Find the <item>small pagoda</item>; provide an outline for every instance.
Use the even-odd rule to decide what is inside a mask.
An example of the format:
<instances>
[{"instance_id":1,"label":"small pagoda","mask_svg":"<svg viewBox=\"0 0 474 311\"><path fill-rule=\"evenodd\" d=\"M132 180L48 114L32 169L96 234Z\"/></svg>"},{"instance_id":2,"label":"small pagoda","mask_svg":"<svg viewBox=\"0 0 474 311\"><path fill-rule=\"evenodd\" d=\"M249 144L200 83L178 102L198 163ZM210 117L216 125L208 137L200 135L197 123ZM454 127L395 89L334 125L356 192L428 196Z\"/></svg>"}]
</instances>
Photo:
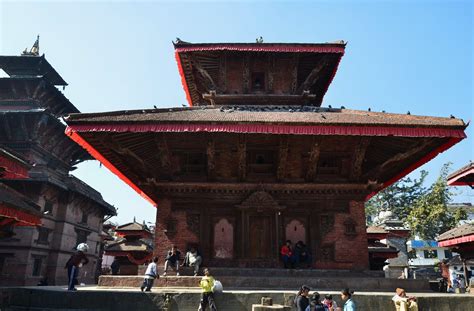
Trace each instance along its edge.
<instances>
[{"instance_id":1,"label":"small pagoda","mask_svg":"<svg viewBox=\"0 0 474 311\"><path fill-rule=\"evenodd\" d=\"M325 95L335 75L345 51L345 41L318 44L284 43L191 43L178 40L175 44L175 54L185 93L190 107L117 111L113 112L72 114L66 119L68 135L157 208L154 254L161 255L174 244L183 250L196 244L207 266L236 267L283 267L278 251L285 240L302 241L309 247L313 256L312 268L369 269L369 259L364 207L365 200L465 138L466 125L461 119L394 114L382 112L350 110L343 107L321 107Z\"/></svg>"},{"instance_id":2,"label":"small pagoda","mask_svg":"<svg viewBox=\"0 0 474 311\"><path fill-rule=\"evenodd\" d=\"M134 218L134 221L117 227L115 233L117 240L107 243L104 254L107 256L114 256L118 261L120 268L119 274L124 275L137 275L139 266L151 261L153 255L152 238L152 234L148 227L144 224L137 223Z\"/></svg>"}]
</instances>

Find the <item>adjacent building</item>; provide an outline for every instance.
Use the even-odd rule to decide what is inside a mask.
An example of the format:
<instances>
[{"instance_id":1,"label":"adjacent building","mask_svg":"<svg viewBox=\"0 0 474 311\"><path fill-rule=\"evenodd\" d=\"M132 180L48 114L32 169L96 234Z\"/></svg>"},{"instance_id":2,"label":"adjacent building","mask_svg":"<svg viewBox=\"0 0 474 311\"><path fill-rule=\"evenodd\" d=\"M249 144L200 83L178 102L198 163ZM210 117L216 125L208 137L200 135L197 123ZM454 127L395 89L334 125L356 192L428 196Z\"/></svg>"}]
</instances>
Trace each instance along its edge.
<instances>
[{"instance_id":1,"label":"adjacent building","mask_svg":"<svg viewBox=\"0 0 474 311\"><path fill-rule=\"evenodd\" d=\"M21 158L28 167L26 174L18 164L15 172L21 172L21 178L9 172L0 176L0 189L8 189L13 202L23 201L32 209L36 209L34 227L19 226L11 227L11 234L0 239L0 285L36 285L41 279L51 285L67 283L67 275L64 266L78 244L85 241L90 247L88 254L91 263L81 269L81 281L87 283L93 283L98 267L100 236L103 221L106 216L115 215L115 208L103 200L101 194L69 173L75 169L75 165L83 161L93 159L84 150L64 134L65 126L61 120L66 114L80 112L63 94L57 87L68 85L43 56L39 56L37 42L33 49L20 56L0 56L0 68L9 76L0 79L0 148ZM18 214L21 209L17 206L16 210ZM5 204L3 195L1 200Z\"/></svg>"}]
</instances>

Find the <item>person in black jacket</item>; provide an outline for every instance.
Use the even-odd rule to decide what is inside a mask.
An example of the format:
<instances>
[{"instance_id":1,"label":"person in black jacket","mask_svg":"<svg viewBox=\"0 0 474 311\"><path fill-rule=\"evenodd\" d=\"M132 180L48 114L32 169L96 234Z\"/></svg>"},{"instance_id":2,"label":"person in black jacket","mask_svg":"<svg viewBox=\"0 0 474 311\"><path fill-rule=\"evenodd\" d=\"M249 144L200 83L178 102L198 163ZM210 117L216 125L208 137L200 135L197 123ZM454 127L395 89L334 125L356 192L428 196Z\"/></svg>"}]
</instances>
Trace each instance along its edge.
<instances>
[{"instance_id":1,"label":"person in black jacket","mask_svg":"<svg viewBox=\"0 0 474 311\"><path fill-rule=\"evenodd\" d=\"M310 305L309 297L308 299L310 289L308 286L304 285L300 288L300 289L295 299L295 303L297 310L298 311L306 311L308 306Z\"/></svg>"},{"instance_id":2,"label":"person in black jacket","mask_svg":"<svg viewBox=\"0 0 474 311\"><path fill-rule=\"evenodd\" d=\"M89 261L84 253L88 251L89 247L86 243L80 243L77 247L77 252L72 255L67 262L65 267L68 272L68 291L76 291L75 285L78 284L77 277L79 268L83 265L87 264Z\"/></svg>"}]
</instances>

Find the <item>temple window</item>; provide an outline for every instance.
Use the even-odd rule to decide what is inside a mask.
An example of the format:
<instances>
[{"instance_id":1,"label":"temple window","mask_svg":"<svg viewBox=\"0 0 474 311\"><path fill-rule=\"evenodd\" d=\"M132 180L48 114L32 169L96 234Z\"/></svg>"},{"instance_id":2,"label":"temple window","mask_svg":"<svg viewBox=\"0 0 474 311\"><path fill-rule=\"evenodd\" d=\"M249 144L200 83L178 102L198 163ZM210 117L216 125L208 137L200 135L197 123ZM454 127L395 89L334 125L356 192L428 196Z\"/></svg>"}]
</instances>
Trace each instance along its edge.
<instances>
[{"instance_id":1,"label":"temple window","mask_svg":"<svg viewBox=\"0 0 474 311\"><path fill-rule=\"evenodd\" d=\"M424 250L424 258L427 259L433 259L438 258L436 250Z\"/></svg>"},{"instance_id":2,"label":"temple window","mask_svg":"<svg viewBox=\"0 0 474 311\"><path fill-rule=\"evenodd\" d=\"M265 91L265 74L262 72L256 72L252 73L252 91L254 92L258 92Z\"/></svg>"},{"instance_id":3,"label":"temple window","mask_svg":"<svg viewBox=\"0 0 474 311\"><path fill-rule=\"evenodd\" d=\"M357 234L356 229L356 224L352 219L348 219L344 222L345 234L346 235L355 235Z\"/></svg>"},{"instance_id":4,"label":"temple window","mask_svg":"<svg viewBox=\"0 0 474 311\"><path fill-rule=\"evenodd\" d=\"M88 219L88 215L87 211L83 210L81 221L82 224L87 224Z\"/></svg>"},{"instance_id":5,"label":"temple window","mask_svg":"<svg viewBox=\"0 0 474 311\"><path fill-rule=\"evenodd\" d=\"M75 229L77 235L76 238L76 245L80 244L81 243L86 243L87 241L87 237L90 233L89 231L83 230L76 228Z\"/></svg>"},{"instance_id":6,"label":"temple window","mask_svg":"<svg viewBox=\"0 0 474 311\"><path fill-rule=\"evenodd\" d=\"M263 174L274 174L274 152L270 151L249 151L249 164L250 172L254 173Z\"/></svg>"},{"instance_id":7,"label":"temple window","mask_svg":"<svg viewBox=\"0 0 474 311\"><path fill-rule=\"evenodd\" d=\"M286 225L285 230L285 234L286 240L290 240L294 243L301 241L306 244L306 230L304 225L300 220L294 219L293 219Z\"/></svg>"},{"instance_id":8,"label":"temple window","mask_svg":"<svg viewBox=\"0 0 474 311\"><path fill-rule=\"evenodd\" d=\"M206 166L206 157L204 153L198 152L188 152L190 153L185 153L183 156L183 173L199 174L205 172Z\"/></svg>"},{"instance_id":9,"label":"temple window","mask_svg":"<svg viewBox=\"0 0 474 311\"><path fill-rule=\"evenodd\" d=\"M53 212L53 202L46 199L45 200L43 212L44 215L49 215L51 216Z\"/></svg>"},{"instance_id":10,"label":"temple window","mask_svg":"<svg viewBox=\"0 0 474 311\"><path fill-rule=\"evenodd\" d=\"M41 256L33 255L33 261L32 276L41 276L41 273L44 256Z\"/></svg>"}]
</instances>

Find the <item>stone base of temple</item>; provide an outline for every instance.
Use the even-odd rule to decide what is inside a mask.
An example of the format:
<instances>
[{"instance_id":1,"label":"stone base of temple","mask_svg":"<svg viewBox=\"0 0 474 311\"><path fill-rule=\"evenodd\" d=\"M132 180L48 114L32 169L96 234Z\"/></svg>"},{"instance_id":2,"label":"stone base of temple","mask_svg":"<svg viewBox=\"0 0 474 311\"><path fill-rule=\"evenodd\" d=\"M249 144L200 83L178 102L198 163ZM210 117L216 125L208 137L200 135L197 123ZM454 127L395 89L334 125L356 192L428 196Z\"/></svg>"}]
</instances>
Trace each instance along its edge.
<instances>
[{"instance_id":1,"label":"stone base of temple","mask_svg":"<svg viewBox=\"0 0 474 311\"><path fill-rule=\"evenodd\" d=\"M201 295L199 289L153 288L151 293L142 293L138 288L132 289L106 289L95 287L79 287L77 292L69 292L61 287L25 287L21 288L0 288L0 309L8 311L39 310L54 311L64 310L85 311L128 311L132 310L149 311L163 310L172 311L197 311ZM229 291L225 290L224 293L215 295L215 300L218 310L235 311L252 310L253 304L260 304L262 297L270 297L274 303L294 310L293 303L297 290L287 291L267 290L263 291L249 290ZM457 310L468 310L470 306L474 305L474 295L466 294L422 293L409 292L417 297L420 310L452 311ZM373 292L362 292L357 290L353 297L359 310L370 311L395 310L392 300L393 293ZM319 291L323 295L328 293L332 294L336 302L341 305L339 292L333 291Z\"/></svg>"},{"instance_id":2,"label":"stone base of temple","mask_svg":"<svg viewBox=\"0 0 474 311\"><path fill-rule=\"evenodd\" d=\"M429 282L426 280L401 279L391 279L383 278L383 271L365 271L331 270L297 269L299 270L287 269L251 269L229 268L210 268L213 276L223 283L224 289L252 289L256 290L275 289L296 290L304 284L316 290L340 290L347 287L359 291L382 291L393 292L395 288L400 287L404 288L410 292L430 291ZM180 276L176 276L174 272L169 272L166 277L161 276L159 279L155 280L155 286L164 288L169 287L198 287L201 276L196 277L184 275L187 271L181 271ZM116 276L104 275L99 278L99 286L104 287L125 287L138 288L141 284L143 280L143 276Z\"/></svg>"}]
</instances>

